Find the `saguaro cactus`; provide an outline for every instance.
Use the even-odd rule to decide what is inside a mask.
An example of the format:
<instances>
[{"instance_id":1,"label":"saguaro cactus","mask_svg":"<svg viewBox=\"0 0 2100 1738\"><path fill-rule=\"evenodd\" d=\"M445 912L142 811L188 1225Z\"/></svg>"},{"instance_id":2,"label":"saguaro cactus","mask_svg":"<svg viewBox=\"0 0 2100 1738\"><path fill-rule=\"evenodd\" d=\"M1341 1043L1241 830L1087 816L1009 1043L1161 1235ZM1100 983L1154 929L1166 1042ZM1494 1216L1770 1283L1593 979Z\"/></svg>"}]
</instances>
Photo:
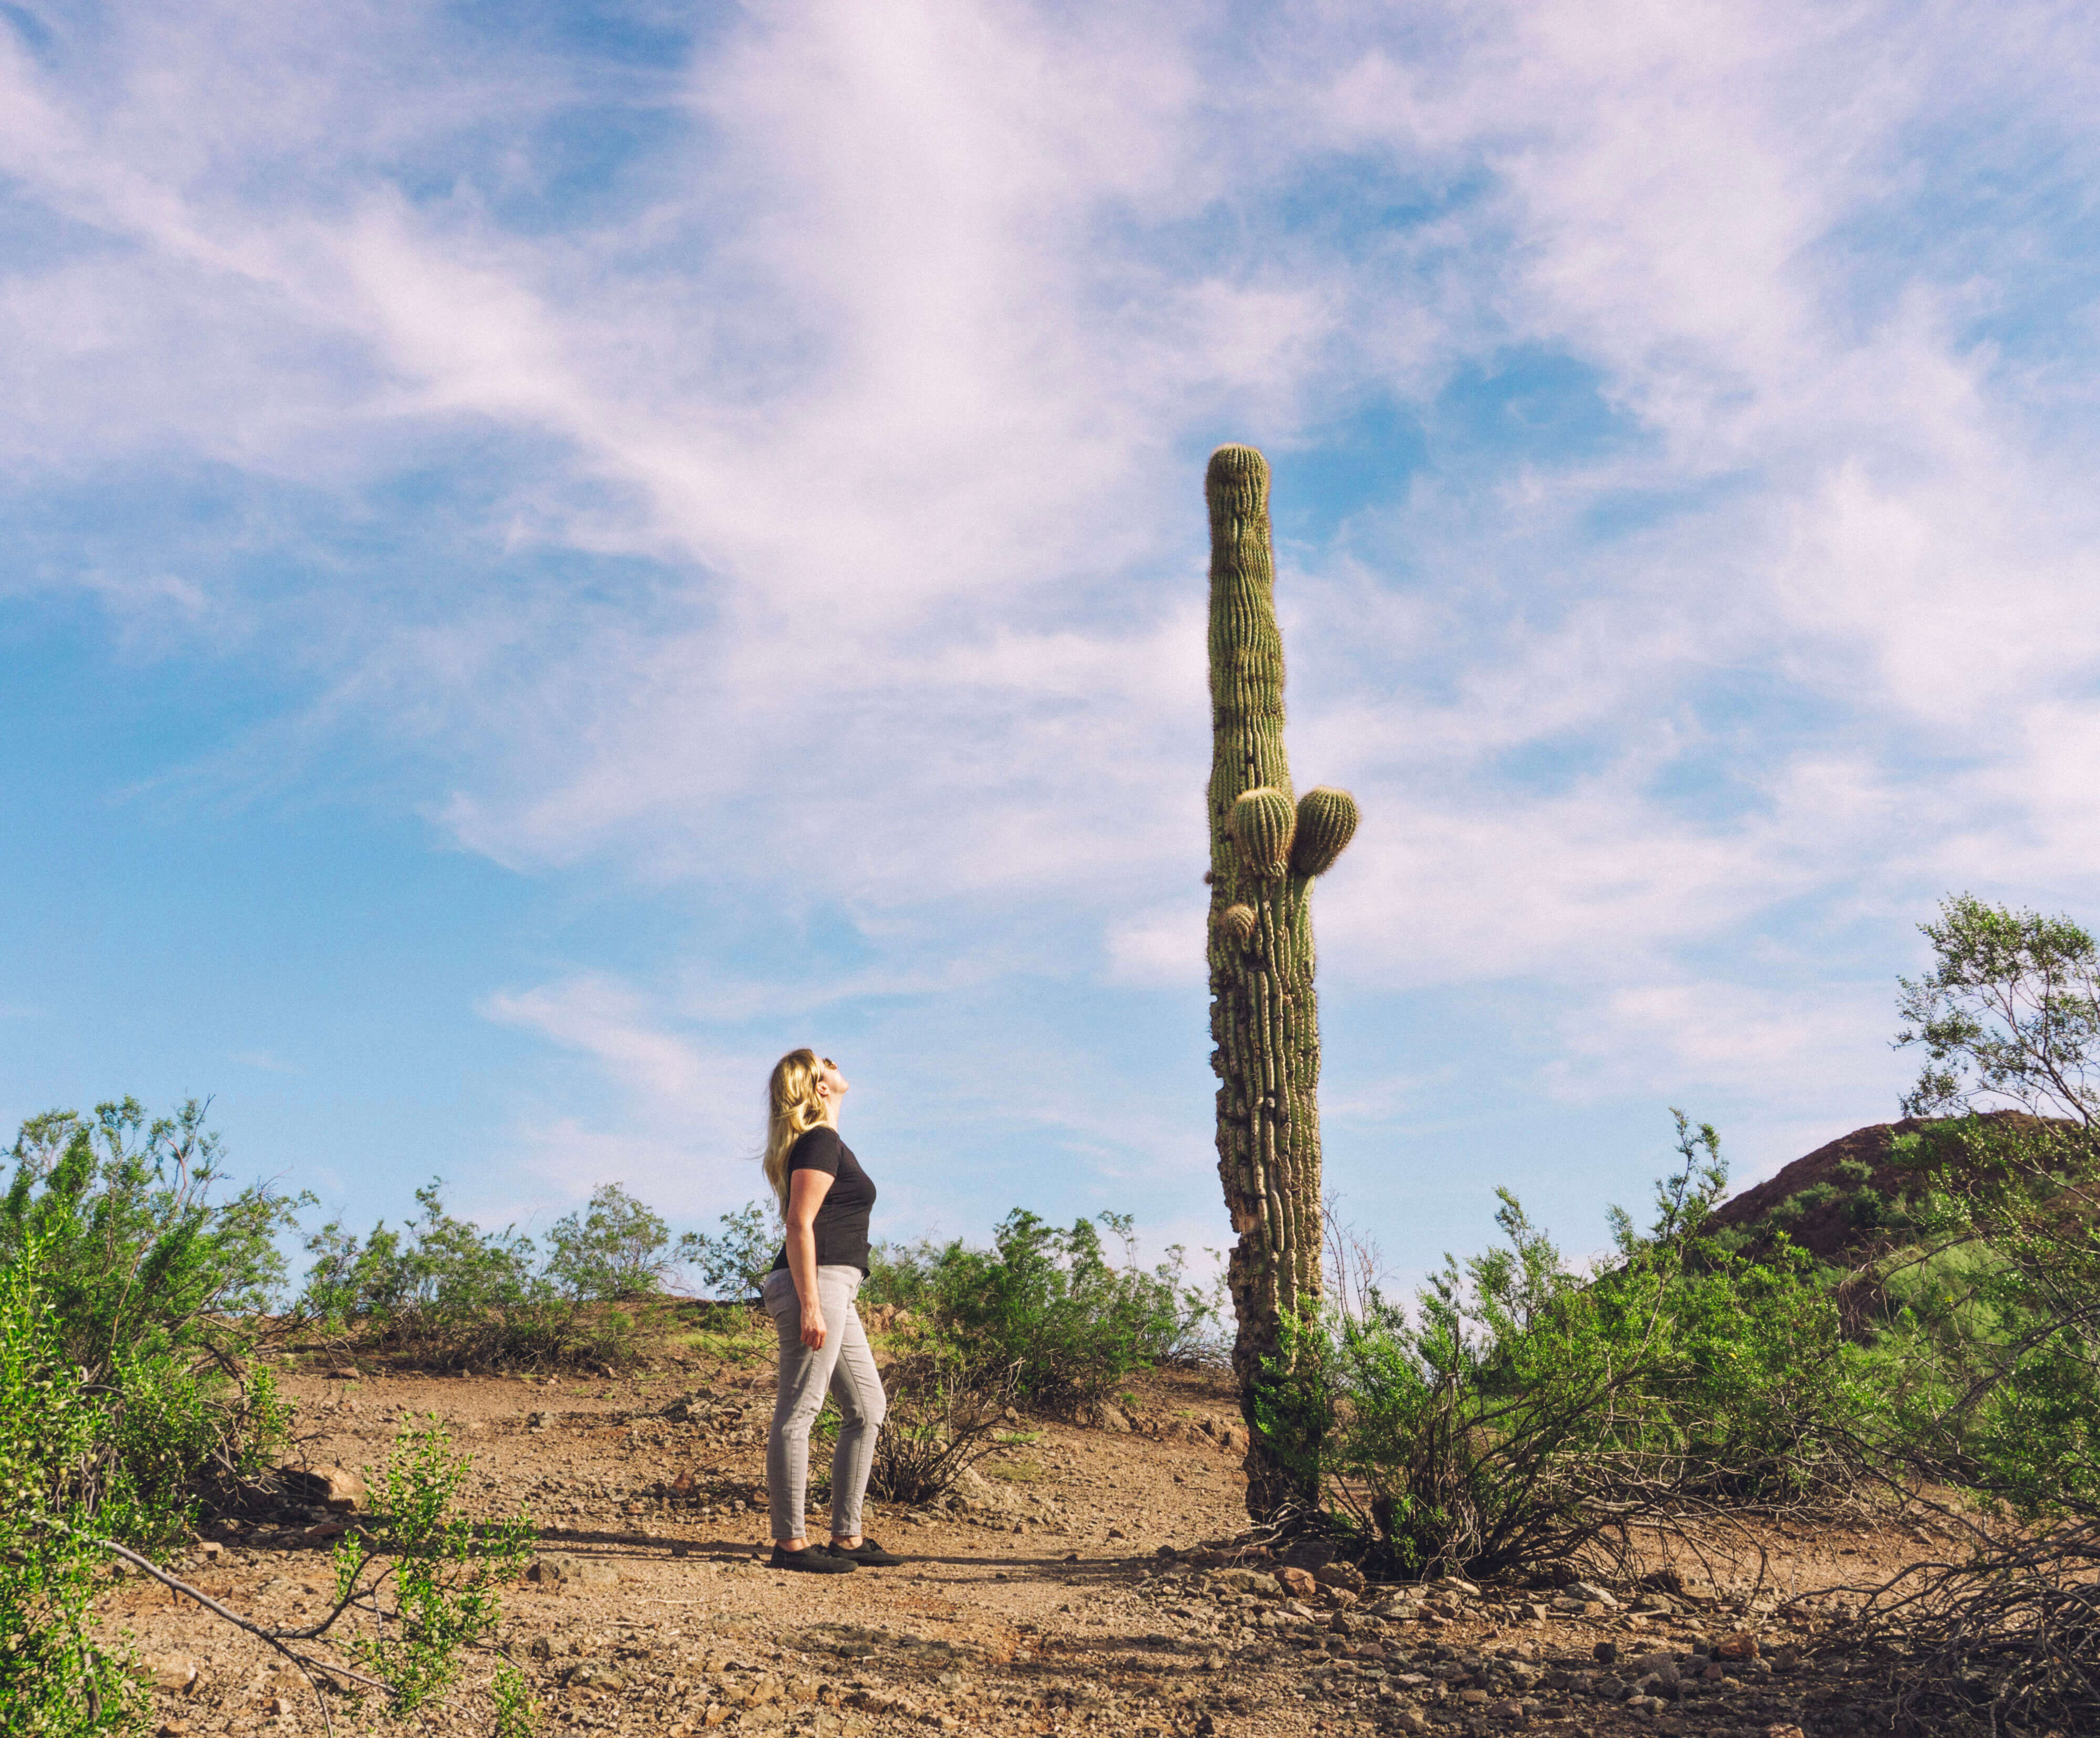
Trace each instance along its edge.
<instances>
[{"instance_id":1,"label":"saguaro cactus","mask_svg":"<svg viewBox=\"0 0 2100 1738\"><path fill-rule=\"evenodd\" d=\"M1337 859L1357 825L1357 804L1345 791L1320 787L1294 802L1283 737L1283 653L1274 607L1267 461L1254 448L1229 444L1211 455L1206 480L1211 547L1208 650L1215 748L1209 787L1211 915L1208 939L1220 1173L1237 1241L1227 1271L1238 1326L1233 1360L1249 1427L1247 1507L1258 1520L1277 1517L1311 1498L1303 1466L1288 1463L1264 1431L1255 1401L1268 1363L1285 1357L1284 1317L1318 1299L1321 1290L1321 1152L1316 1096L1320 1056L1308 897L1312 881Z\"/></svg>"}]
</instances>

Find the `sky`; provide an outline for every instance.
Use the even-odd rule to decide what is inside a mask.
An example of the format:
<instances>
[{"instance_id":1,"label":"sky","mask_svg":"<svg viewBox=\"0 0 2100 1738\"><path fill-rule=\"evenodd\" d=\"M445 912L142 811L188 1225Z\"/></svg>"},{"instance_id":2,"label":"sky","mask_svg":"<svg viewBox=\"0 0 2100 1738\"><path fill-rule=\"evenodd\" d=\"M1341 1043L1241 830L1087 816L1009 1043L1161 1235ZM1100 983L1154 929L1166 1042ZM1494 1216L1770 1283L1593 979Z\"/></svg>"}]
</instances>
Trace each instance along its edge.
<instances>
[{"instance_id":1,"label":"sky","mask_svg":"<svg viewBox=\"0 0 2100 1738\"><path fill-rule=\"evenodd\" d=\"M694 1229L757 1195L765 1073L784 1049L814 1044L854 1083L843 1130L880 1188L877 1235L986 1237L1004 1212L1134 1214L1146 1250L1222 1246L1203 971L1205 457L1232 439L1270 457L1294 779L1354 791L1363 828L1317 892L1327 1187L1397 1278L1489 1242L1498 1184L1580 1255L1670 1162L1672 1105L1718 1126L1739 1185L1896 1108L1915 1062L1891 1048L1896 978L1926 964L1917 925L1954 891L2100 920L2100 21L2072 4L1597 2L1027 5L1020 0L771 0L765 6L196 0L180 7L0 0L0 1123L131 1092L154 1107L209 1095L235 1171L315 1194L309 1220L399 1219L430 1177L470 1216L538 1229L611 1180Z\"/></svg>"}]
</instances>

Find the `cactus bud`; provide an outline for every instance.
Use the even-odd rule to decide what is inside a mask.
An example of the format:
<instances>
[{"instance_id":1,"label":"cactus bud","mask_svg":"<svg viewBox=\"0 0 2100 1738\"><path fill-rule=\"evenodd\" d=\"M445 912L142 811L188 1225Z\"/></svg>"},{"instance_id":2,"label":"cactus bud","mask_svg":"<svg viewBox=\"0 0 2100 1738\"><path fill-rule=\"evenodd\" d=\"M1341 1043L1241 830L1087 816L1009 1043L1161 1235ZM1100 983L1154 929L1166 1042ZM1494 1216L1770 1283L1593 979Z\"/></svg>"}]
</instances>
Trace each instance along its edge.
<instances>
[{"instance_id":1,"label":"cactus bud","mask_svg":"<svg viewBox=\"0 0 2100 1738\"><path fill-rule=\"evenodd\" d=\"M1307 792L1297 806L1295 840L1290 853L1291 868L1298 874L1310 877L1321 875L1334 863L1350 841L1360 820L1357 802L1347 791L1321 786Z\"/></svg>"},{"instance_id":2,"label":"cactus bud","mask_svg":"<svg viewBox=\"0 0 2100 1738\"><path fill-rule=\"evenodd\" d=\"M1234 903L1225 907L1219 912L1216 921L1220 933L1244 949L1251 942L1256 931L1258 919L1254 909L1243 903Z\"/></svg>"},{"instance_id":3,"label":"cactus bud","mask_svg":"<svg viewBox=\"0 0 2100 1738\"><path fill-rule=\"evenodd\" d=\"M1240 796L1233 806L1230 822L1231 833L1249 866L1256 875L1267 878L1282 876L1288 866L1297 816L1287 796L1273 787L1259 787Z\"/></svg>"}]
</instances>

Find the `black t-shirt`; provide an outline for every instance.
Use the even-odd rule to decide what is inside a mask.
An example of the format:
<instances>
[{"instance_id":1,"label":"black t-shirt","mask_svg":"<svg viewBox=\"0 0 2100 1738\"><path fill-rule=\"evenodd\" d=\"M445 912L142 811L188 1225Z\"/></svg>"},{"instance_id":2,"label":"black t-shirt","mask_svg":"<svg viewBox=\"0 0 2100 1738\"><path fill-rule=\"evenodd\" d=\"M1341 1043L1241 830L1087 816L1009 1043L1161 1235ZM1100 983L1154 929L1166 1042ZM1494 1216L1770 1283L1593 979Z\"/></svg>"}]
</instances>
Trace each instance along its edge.
<instances>
[{"instance_id":1,"label":"black t-shirt","mask_svg":"<svg viewBox=\"0 0 2100 1738\"><path fill-rule=\"evenodd\" d=\"M813 1224L817 1265L854 1265L865 1277L869 1270L869 1233L871 1209L877 1196L875 1186L834 1128L822 1125L801 1135L789 1152L788 1172L791 1190L793 1173L805 1169L818 1171L835 1178L817 1211ZM772 1268L778 1272L788 1267L784 1244Z\"/></svg>"}]
</instances>

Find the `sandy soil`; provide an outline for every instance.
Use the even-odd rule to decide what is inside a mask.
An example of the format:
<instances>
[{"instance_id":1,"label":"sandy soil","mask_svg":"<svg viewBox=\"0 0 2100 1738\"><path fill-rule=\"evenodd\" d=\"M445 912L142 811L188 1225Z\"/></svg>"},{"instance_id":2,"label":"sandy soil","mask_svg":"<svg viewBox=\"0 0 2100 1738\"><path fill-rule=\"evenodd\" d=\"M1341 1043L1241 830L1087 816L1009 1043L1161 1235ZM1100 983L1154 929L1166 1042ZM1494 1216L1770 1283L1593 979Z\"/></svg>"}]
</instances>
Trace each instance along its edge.
<instances>
[{"instance_id":1,"label":"sandy soil","mask_svg":"<svg viewBox=\"0 0 2100 1738\"><path fill-rule=\"evenodd\" d=\"M1742 1559L1673 1599L1618 1587L1614 1607L1533 1590L1447 1588L1397 1608L1375 1586L1352 1610L1231 1590L1229 1574L1160 1556L1227 1540L1246 1526L1230 1396L1210 1377L1172 1374L1145 1385L1132 1432L1030 1422L1033 1440L1000 1450L968 1507L946 1514L873 1508L867 1533L909 1559L902 1567L825 1578L766 1571L762 1457L771 1370L761 1363L613 1381L298 1376L287 1381L314 1463L375 1464L405 1418L435 1414L474 1457L472 1501L489 1516L528 1511L539 1524L543 1569L505 1599L505 1648L530 1674L549 1730L682 1735L699 1731L1224 1734L1522 1731L1596 1734L1659 1731L1762 1738L1862 1730L1842 1659L1818 1655L1811 1630L1780 1601L1802 1590L1882 1578L1928 1537L1904 1530L1767 1537L1765 1584ZM137 1577L113 1582L99 1610L176 1683L157 1696L156 1723L166 1735L323 1730L314 1692L261 1644ZM254 1529L194 1551L176 1568L238 1610L283 1624L315 1608L329 1585L325 1542ZM487 1731L488 1703L476 1696L428 1720L430 1731ZM1745 1633L1758 1643L1755 1661L1713 1660L1714 1647ZM332 1701L337 1731L370 1729L374 1718ZM1651 1692L1630 1703L1612 1699L1643 1680Z\"/></svg>"}]
</instances>

